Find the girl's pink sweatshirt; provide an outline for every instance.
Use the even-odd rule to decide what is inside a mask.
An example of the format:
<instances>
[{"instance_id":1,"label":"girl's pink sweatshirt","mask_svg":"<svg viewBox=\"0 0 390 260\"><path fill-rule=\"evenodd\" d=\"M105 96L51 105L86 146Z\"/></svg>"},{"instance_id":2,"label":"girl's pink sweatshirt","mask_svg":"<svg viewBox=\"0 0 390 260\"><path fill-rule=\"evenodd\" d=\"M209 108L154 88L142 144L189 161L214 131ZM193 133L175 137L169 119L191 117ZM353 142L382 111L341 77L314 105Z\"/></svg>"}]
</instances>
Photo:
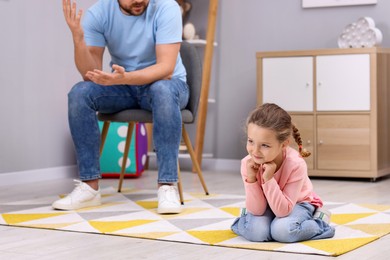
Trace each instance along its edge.
<instances>
[{"instance_id":1,"label":"girl's pink sweatshirt","mask_svg":"<svg viewBox=\"0 0 390 260\"><path fill-rule=\"evenodd\" d=\"M322 207L324 202L314 193L312 184L308 176L306 163L297 151L291 147L287 147L284 154L284 159L282 165L274 175L274 177L265 183L263 183L262 178L263 170L261 166L257 175L257 182L253 183L249 183L246 181L247 177L247 170L246 166L247 160L250 159L249 155L242 159L241 164L241 173L245 188L246 196L246 207L249 212L255 215L263 215L268 205L277 217L284 217L289 215L296 204L302 202L306 202L310 203L316 207Z\"/></svg>"}]
</instances>

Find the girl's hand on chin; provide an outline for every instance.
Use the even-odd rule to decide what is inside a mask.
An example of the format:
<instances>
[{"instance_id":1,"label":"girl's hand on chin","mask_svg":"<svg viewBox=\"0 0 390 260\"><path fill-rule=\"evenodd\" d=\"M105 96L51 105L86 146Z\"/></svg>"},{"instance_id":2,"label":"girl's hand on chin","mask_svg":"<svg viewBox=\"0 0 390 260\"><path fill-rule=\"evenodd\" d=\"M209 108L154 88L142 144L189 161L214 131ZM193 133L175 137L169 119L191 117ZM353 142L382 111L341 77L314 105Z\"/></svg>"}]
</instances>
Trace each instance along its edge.
<instances>
[{"instance_id":1,"label":"girl's hand on chin","mask_svg":"<svg viewBox=\"0 0 390 260\"><path fill-rule=\"evenodd\" d=\"M260 165L254 162L254 161L251 157L247 162L247 181L251 183L256 182L257 180L257 175L259 171Z\"/></svg>"},{"instance_id":2,"label":"girl's hand on chin","mask_svg":"<svg viewBox=\"0 0 390 260\"><path fill-rule=\"evenodd\" d=\"M263 180L263 182L267 182L269 180L273 178L277 166L275 162L271 161L272 162L267 162L262 164L263 172L262 176Z\"/></svg>"}]
</instances>

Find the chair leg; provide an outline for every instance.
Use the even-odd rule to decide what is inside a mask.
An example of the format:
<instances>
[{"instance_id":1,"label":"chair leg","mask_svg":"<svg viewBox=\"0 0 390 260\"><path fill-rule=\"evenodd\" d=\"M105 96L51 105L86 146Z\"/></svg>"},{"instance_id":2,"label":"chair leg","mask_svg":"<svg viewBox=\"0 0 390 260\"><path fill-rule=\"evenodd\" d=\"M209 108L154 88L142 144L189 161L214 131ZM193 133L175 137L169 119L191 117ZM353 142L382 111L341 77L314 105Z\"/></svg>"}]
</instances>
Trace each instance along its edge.
<instances>
[{"instance_id":1,"label":"chair leg","mask_svg":"<svg viewBox=\"0 0 390 260\"><path fill-rule=\"evenodd\" d=\"M208 188L207 190L206 184L204 180L202 172L197 159L191 143L191 141L183 123L182 128L182 135L185 143L187 147L187 149L190 154L191 159L199 178L204 190L206 195L209 195Z\"/></svg>"},{"instance_id":2,"label":"chair leg","mask_svg":"<svg viewBox=\"0 0 390 260\"><path fill-rule=\"evenodd\" d=\"M178 163L178 184L177 182L178 188L180 199L181 204L184 205L183 189L182 187L181 174L179 163L179 160Z\"/></svg>"},{"instance_id":3,"label":"chair leg","mask_svg":"<svg viewBox=\"0 0 390 260\"><path fill-rule=\"evenodd\" d=\"M99 152L101 157L101 155L103 150L107 135L110 124L110 122L108 121L104 121L103 127L102 129L101 138L100 150Z\"/></svg>"},{"instance_id":4,"label":"chair leg","mask_svg":"<svg viewBox=\"0 0 390 260\"><path fill-rule=\"evenodd\" d=\"M128 127L126 138L126 141L125 145L123 158L120 176L118 188L118 192L121 192L121 190L125 173L126 165L129 151L132 135L133 130L134 126L134 122L129 122Z\"/></svg>"}]
</instances>

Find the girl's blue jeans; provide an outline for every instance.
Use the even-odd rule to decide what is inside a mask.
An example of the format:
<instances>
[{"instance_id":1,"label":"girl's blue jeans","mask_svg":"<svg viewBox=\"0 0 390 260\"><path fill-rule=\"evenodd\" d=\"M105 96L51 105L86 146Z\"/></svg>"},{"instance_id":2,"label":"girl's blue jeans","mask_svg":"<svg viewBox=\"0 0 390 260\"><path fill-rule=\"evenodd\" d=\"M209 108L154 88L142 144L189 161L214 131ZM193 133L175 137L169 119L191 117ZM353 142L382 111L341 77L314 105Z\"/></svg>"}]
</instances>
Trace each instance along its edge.
<instances>
[{"instance_id":1,"label":"girl's blue jeans","mask_svg":"<svg viewBox=\"0 0 390 260\"><path fill-rule=\"evenodd\" d=\"M303 203L296 204L292 212L288 216L280 218L275 216L269 207L264 214L260 216L256 216L248 212L247 214L236 219L231 227L232 231L250 241L257 242L276 241L285 243L289 243L308 240L329 238L333 237L335 233L335 229L321 219L314 219L313 214L315 210L315 207L309 203L305 202Z\"/></svg>"},{"instance_id":2,"label":"girl's blue jeans","mask_svg":"<svg viewBox=\"0 0 390 260\"><path fill-rule=\"evenodd\" d=\"M126 85L104 86L88 81L79 82L72 88L68 95L68 113L70 129L75 148L80 178L82 181L99 179L101 177L99 156L100 138L100 134L97 117L97 112L106 113L114 113L125 109L140 108L153 112L153 141L157 156L158 172L158 183L172 183L177 182L177 167L178 153L181 137L182 120L180 111L186 107L189 97L189 92L188 85L180 79L172 79L170 80L160 80L148 85L134 86Z\"/></svg>"}]
</instances>

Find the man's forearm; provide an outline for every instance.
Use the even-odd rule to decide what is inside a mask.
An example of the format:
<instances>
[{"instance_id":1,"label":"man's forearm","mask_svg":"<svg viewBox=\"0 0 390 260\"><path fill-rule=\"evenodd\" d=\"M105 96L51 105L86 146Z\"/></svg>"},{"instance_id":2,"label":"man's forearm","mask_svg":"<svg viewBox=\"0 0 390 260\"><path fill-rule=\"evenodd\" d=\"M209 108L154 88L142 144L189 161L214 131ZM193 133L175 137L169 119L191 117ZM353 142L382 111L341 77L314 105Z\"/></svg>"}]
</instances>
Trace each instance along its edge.
<instances>
[{"instance_id":1,"label":"man's forearm","mask_svg":"<svg viewBox=\"0 0 390 260\"><path fill-rule=\"evenodd\" d=\"M81 41L77 43L74 43L74 52L75 58L74 56L76 66L79 72L85 81L86 80L90 80L85 76L87 72L96 69L102 70L102 63L98 61L98 59L92 55L92 54L86 45L84 40Z\"/></svg>"},{"instance_id":2,"label":"man's forearm","mask_svg":"<svg viewBox=\"0 0 390 260\"><path fill-rule=\"evenodd\" d=\"M127 72L124 79L124 84L131 85L138 85L149 84L158 80L166 79L170 79L172 77L173 71L174 70L169 69L169 66L164 66L164 64L156 64L138 71Z\"/></svg>"}]
</instances>

